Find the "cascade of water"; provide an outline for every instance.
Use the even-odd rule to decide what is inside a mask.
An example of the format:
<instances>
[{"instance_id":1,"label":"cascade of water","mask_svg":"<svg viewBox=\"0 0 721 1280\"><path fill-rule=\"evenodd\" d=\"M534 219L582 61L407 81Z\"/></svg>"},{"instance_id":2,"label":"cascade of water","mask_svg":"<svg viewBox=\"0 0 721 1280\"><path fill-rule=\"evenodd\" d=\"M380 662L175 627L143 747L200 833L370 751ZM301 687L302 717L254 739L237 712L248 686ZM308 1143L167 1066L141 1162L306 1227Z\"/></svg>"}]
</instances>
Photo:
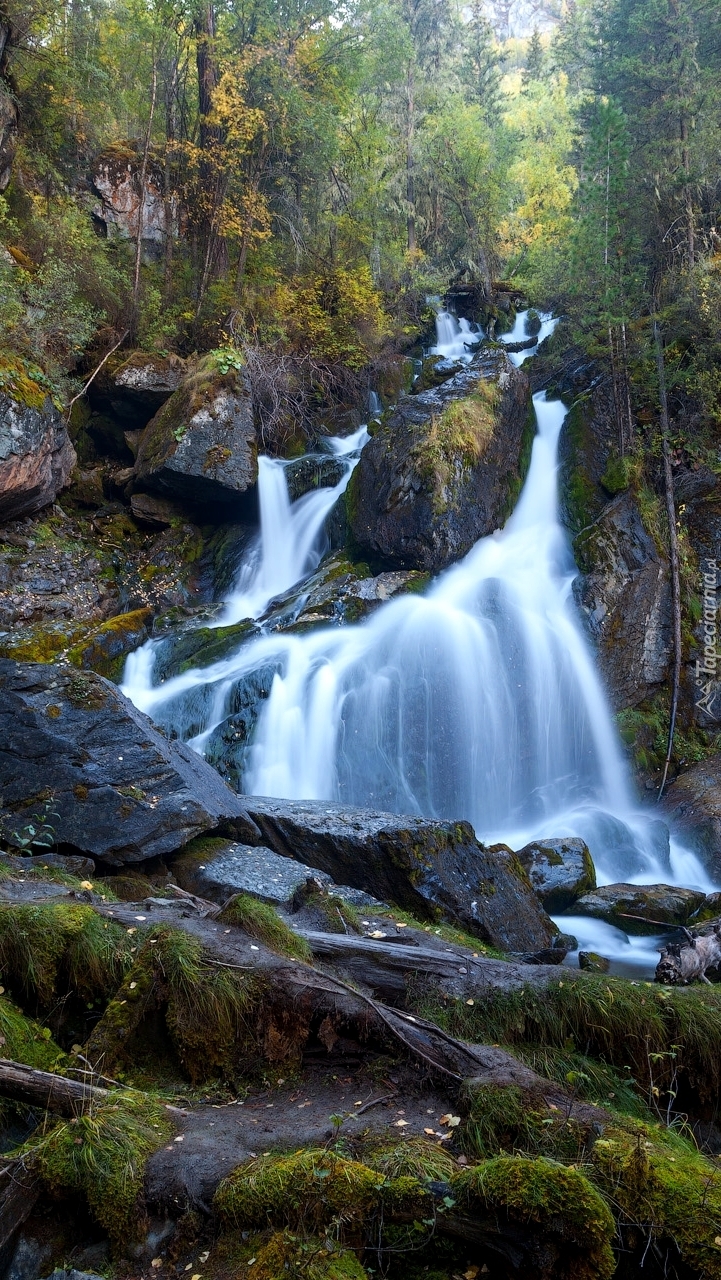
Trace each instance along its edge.
<instances>
[{"instance_id":1,"label":"cascade of water","mask_svg":"<svg viewBox=\"0 0 721 1280\"><path fill-rule=\"evenodd\" d=\"M527 326L528 311L516 312L513 328L500 336L499 340L505 344L514 344L528 340L532 335L535 339L534 345L522 351L508 353L511 360L518 367L536 351L538 344L551 334L558 322L558 318L542 312L539 316L541 323L540 330L534 335L529 334Z\"/></svg>"},{"instance_id":2,"label":"cascade of water","mask_svg":"<svg viewBox=\"0 0 721 1280\"><path fill-rule=\"evenodd\" d=\"M250 548L218 625L225 625L261 615L271 600L285 592L315 569L327 548L323 531L326 518L346 486L364 443L369 438L364 425L349 437L330 438L327 443L330 451L347 462L345 473L336 485L311 491L292 504L289 497L285 462L261 456L258 461L258 488L260 512L260 531Z\"/></svg>"},{"instance_id":3,"label":"cascade of water","mask_svg":"<svg viewBox=\"0 0 721 1280\"><path fill-rule=\"evenodd\" d=\"M464 318L458 319L447 311L440 311L436 317L436 329L437 341L435 347L431 348L430 354L435 354L449 360L467 363L472 359L473 353L470 349L481 341L483 333L480 329L475 331L471 330L469 322Z\"/></svg>"},{"instance_id":4,"label":"cascade of water","mask_svg":"<svg viewBox=\"0 0 721 1280\"><path fill-rule=\"evenodd\" d=\"M426 597L409 595L387 603L363 624L300 635L266 635L245 645L232 657L153 687L148 662L128 663L124 692L165 727L181 733L187 724L186 702L192 700L200 747L232 709L234 691L261 669L276 671L257 723L244 784L246 792L292 798L334 799L398 811L469 819L482 838L502 839L517 848L534 836L579 835L588 840L601 880L669 880L706 885L706 877L693 855L669 844L666 825L635 807L622 755L599 678L575 616L570 590L575 571L568 541L557 517L556 458L564 405L534 396L538 428L524 491L504 530L479 541L463 560L440 576Z\"/></svg>"}]
</instances>

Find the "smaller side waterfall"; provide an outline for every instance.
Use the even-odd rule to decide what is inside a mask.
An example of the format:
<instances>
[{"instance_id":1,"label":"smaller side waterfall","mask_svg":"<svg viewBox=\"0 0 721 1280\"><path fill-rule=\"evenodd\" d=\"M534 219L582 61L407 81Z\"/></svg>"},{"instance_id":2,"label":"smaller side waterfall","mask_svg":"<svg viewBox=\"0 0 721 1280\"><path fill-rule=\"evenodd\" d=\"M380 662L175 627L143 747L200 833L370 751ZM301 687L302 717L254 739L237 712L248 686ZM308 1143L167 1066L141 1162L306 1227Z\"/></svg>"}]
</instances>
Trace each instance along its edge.
<instances>
[{"instance_id":1,"label":"smaller side waterfall","mask_svg":"<svg viewBox=\"0 0 721 1280\"><path fill-rule=\"evenodd\" d=\"M535 337L535 343L524 350L515 352L509 352L509 357L516 366L520 366L525 360L536 353L538 345L553 332L558 322L558 318L546 313L540 313L539 318L541 322L540 328L535 335L529 334L527 324L528 311L517 312L512 330L498 336L500 341L505 344L514 344L530 340L531 336Z\"/></svg>"},{"instance_id":2,"label":"smaller side waterfall","mask_svg":"<svg viewBox=\"0 0 721 1280\"><path fill-rule=\"evenodd\" d=\"M473 331L465 318L458 319L447 311L440 311L436 317L437 344L431 350L430 354L439 355L446 359L468 363L472 359L473 351L469 350L480 342L484 335L480 329Z\"/></svg>"},{"instance_id":3,"label":"smaller side waterfall","mask_svg":"<svg viewBox=\"0 0 721 1280\"><path fill-rule=\"evenodd\" d=\"M219 625L228 625L246 618L259 617L273 598L281 595L316 568L327 548L323 525L327 516L344 490L368 436L367 427L363 426L349 437L328 438L328 450L346 462L346 472L335 486L316 489L291 504L285 472L287 465L284 461L261 456L258 461L258 488L260 512L260 529L243 563L235 586L226 603L226 609L219 620Z\"/></svg>"}]
</instances>

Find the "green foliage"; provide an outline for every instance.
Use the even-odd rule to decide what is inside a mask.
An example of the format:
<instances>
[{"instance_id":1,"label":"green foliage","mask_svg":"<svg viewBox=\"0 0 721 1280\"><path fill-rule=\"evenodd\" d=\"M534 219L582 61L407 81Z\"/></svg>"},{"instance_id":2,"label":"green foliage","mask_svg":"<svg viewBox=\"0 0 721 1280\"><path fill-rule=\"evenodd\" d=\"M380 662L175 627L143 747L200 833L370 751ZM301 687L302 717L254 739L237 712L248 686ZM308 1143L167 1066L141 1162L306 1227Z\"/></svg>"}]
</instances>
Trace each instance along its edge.
<instances>
[{"instance_id":1,"label":"green foliage","mask_svg":"<svg viewBox=\"0 0 721 1280\"><path fill-rule=\"evenodd\" d=\"M262 991L259 981L241 972L206 960L199 940L167 926L153 930L152 936L142 939L134 960L90 1037L87 1055L94 1061L103 1061L105 1071L131 1064L144 1033L159 1016L180 1062L194 1083L220 1073L232 1077L238 1066L254 1048L258 1036L255 1020Z\"/></svg>"},{"instance_id":2,"label":"green foliage","mask_svg":"<svg viewBox=\"0 0 721 1280\"><path fill-rule=\"evenodd\" d=\"M64 1066L64 1055L52 1038L50 1030L25 1015L6 996L0 996L0 1038L1 1056L37 1069L47 1071Z\"/></svg>"},{"instance_id":3,"label":"green foliage","mask_svg":"<svg viewBox=\"0 0 721 1280\"><path fill-rule=\"evenodd\" d=\"M131 941L127 933L112 921L103 921L91 907L64 903L1 903L0 908L0 973L4 981L18 997L48 1009L57 997L73 990L88 1003L105 999L116 989L131 961Z\"/></svg>"},{"instance_id":4,"label":"green foliage","mask_svg":"<svg viewBox=\"0 0 721 1280\"><path fill-rule=\"evenodd\" d=\"M14 1154L30 1160L51 1194L82 1192L98 1223L108 1232L117 1249L141 1234L144 1218L138 1202L143 1188L144 1167L148 1157L171 1135L172 1127L165 1107L146 1096L123 1091L111 1093L107 1101L76 1118L58 1122L45 1133L41 1130Z\"/></svg>"},{"instance_id":5,"label":"green foliage","mask_svg":"<svg viewBox=\"0 0 721 1280\"><path fill-rule=\"evenodd\" d=\"M434 504L438 510L443 510L448 501L447 486L460 467L471 467L479 461L488 447L496 426L496 411L500 398L500 391L496 383L480 379L475 391L463 399L449 402L438 417L433 416L420 430L421 436L412 451L417 472L430 484L434 497Z\"/></svg>"},{"instance_id":6,"label":"green foliage","mask_svg":"<svg viewBox=\"0 0 721 1280\"><path fill-rule=\"evenodd\" d=\"M227 902L218 918L224 923L234 925L240 928L247 934L279 954L310 962L312 954L306 941L297 935L293 931L279 916L273 907L246 894L241 893L234 896Z\"/></svg>"}]
</instances>

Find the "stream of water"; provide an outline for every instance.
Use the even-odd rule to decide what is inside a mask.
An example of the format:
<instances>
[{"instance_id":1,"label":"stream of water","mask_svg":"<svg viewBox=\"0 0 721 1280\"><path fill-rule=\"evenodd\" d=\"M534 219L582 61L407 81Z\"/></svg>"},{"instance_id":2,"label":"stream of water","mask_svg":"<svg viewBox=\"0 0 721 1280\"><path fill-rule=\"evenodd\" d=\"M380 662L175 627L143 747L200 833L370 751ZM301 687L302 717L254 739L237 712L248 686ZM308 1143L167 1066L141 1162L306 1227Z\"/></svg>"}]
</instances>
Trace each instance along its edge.
<instances>
[{"instance_id":1,"label":"stream of water","mask_svg":"<svg viewBox=\"0 0 721 1280\"><path fill-rule=\"evenodd\" d=\"M390 600L362 624L291 634L262 634L224 660L155 685L153 642L128 658L122 691L155 720L202 751L214 729L232 712L235 690L262 668L275 670L269 697L263 702L249 753L244 789L247 793L299 799L329 799L381 809L470 821L483 841L504 841L517 849L535 837L582 836L593 853L599 882L674 883L713 888L696 857L669 838L667 826L637 803L607 700L573 605L571 585L577 569L557 509L557 444L567 409L541 393L533 397L537 428L528 475L517 506L503 530L480 540L462 560L440 575L424 596L410 595ZM315 567L323 551L319 536L325 516L345 485L364 437L359 433L348 441L349 472L339 485L289 504L281 464L264 460L261 472L261 534L222 620L258 615L270 599ZM655 939L632 939L598 922L578 917L558 923L626 968L647 970ZM438 354L470 338L460 324L440 315ZM518 352L517 363L533 352ZM504 338L517 342L515 329Z\"/></svg>"}]
</instances>

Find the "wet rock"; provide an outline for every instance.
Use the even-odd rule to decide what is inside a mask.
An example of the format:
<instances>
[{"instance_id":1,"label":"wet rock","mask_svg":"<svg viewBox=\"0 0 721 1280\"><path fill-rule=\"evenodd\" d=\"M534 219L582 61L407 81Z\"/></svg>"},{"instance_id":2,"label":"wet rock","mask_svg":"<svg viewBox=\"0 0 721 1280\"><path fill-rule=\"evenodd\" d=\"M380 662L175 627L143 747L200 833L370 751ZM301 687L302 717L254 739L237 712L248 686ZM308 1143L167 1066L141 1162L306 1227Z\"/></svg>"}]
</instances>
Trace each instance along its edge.
<instances>
[{"instance_id":1,"label":"wet rock","mask_svg":"<svg viewBox=\"0 0 721 1280\"><path fill-rule=\"evenodd\" d=\"M311 453L286 464L285 474L291 502L295 502L301 497L315 489L325 487L333 487L338 484L347 471L347 462L330 454Z\"/></svg>"},{"instance_id":2,"label":"wet rock","mask_svg":"<svg viewBox=\"0 0 721 1280\"><path fill-rule=\"evenodd\" d=\"M595 868L587 845L579 838L560 838L534 841L519 851L517 857L528 873L531 884L547 911L551 913L566 910L582 895L596 888Z\"/></svg>"},{"instance_id":3,"label":"wet rock","mask_svg":"<svg viewBox=\"0 0 721 1280\"><path fill-rule=\"evenodd\" d=\"M721 923L721 892L715 892L706 896L704 901L690 919L690 923L696 928L697 925L705 925L706 922Z\"/></svg>"},{"instance_id":4,"label":"wet rock","mask_svg":"<svg viewBox=\"0 0 721 1280\"><path fill-rule=\"evenodd\" d=\"M435 387L439 386L450 378L461 372L465 367L461 361L454 361L438 355L432 355L424 359L420 373L413 385L413 393L417 394Z\"/></svg>"},{"instance_id":5,"label":"wet rock","mask_svg":"<svg viewBox=\"0 0 721 1280\"><path fill-rule=\"evenodd\" d=\"M254 485L257 478L257 448L250 392L246 380L232 370L229 374L207 373L194 375L175 392L147 426L135 461L135 482L137 487L161 492L198 505L237 502L238 498Z\"/></svg>"},{"instance_id":6,"label":"wet rock","mask_svg":"<svg viewBox=\"0 0 721 1280\"><path fill-rule=\"evenodd\" d=\"M18 830L30 820L44 798L51 804L55 841L115 866L174 852L202 832L225 828L239 839L258 841L258 832L239 799L203 759L181 744L168 742L113 684L99 676L49 664L17 664L5 659L0 661L0 788L6 815Z\"/></svg>"},{"instance_id":7,"label":"wet rock","mask_svg":"<svg viewBox=\"0 0 721 1280\"><path fill-rule=\"evenodd\" d=\"M170 500L152 494L140 493L133 493L130 501L132 516L144 527L155 529L170 528L173 522L181 517L180 508Z\"/></svg>"},{"instance_id":8,"label":"wet rock","mask_svg":"<svg viewBox=\"0 0 721 1280\"><path fill-rule=\"evenodd\" d=\"M69 497L82 506L98 509L107 502L103 484L104 472L102 466L89 469L75 471L69 490Z\"/></svg>"},{"instance_id":9,"label":"wet rock","mask_svg":"<svg viewBox=\"0 0 721 1280\"><path fill-rule=\"evenodd\" d=\"M67 653L67 658L74 666L93 671L112 679L120 680L126 656L135 650L149 638L153 612L149 606L123 614L117 615L101 624L79 643L72 646Z\"/></svg>"},{"instance_id":10,"label":"wet rock","mask_svg":"<svg viewBox=\"0 0 721 1280\"><path fill-rule=\"evenodd\" d=\"M415 570L393 570L372 577L367 564L350 562L341 552L326 558L315 573L274 601L259 621L267 629L275 631L304 631L316 626L359 622L383 603L397 595L422 591L429 583L429 575Z\"/></svg>"},{"instance_id":11,"label":"wet rock","mask_svg":"<svg viewBox=\"0 0 721 1280\"><path fill-rule=\"evenodd\" d=\"M653 538L644 526L635 498L629 492L621 494L606 506L597 520L577 537L574 543L576 557L583 574L573 586L577 601L597 648L600 667L613 703L617 709L633 706L652 694L665 678L668 664L670 641L670 588L667 562L659 553Z\"/></svg>"},{"instance_id":12,"label":"wet rock","mask_svg":"<svg viewBox=\"0 0 721 1280\"><path fill-rule=\"evenodd\" d=\"M378 812L326 802L296 802L244 796L249 813L261 831L263 843L282 856L293 857L330 875L336 884L346 884L405 909L426 920L442 914L493 945L508 951L538 950L549 946L556 930L536 898L523 871L512 852L480 846L468 822L453 823Z\"/></svg>"},{"instance_id":13,"label":"wet rock","mask_svg":"<svg viewBox=\"0 0 721 1280\"><path fill-rule=\"evenodd\" d=\"M37 1239L25 1234L21 1233L17 1241L8 1267L4 1275L4 1280L37 1280L47 1268L52 1255L52 1246L47 1240Z\"/></svg>"},{"instance_id":14,"label":"wet rock","mask_svg":"<svg viewBox=\"0 0 721 1280\"><path fill-rule=\"evenodd\" d=\"M656 924L685 924L706 898L701 891L666 885L636 885L619 883L600 887L580 898L574 905L574 914L585 915L604 920L631 934L652 934L657 932Z\"/></svg>"},{"instance_id":15,"label":"wet rock","mask_svg":"<svg viewBox=\"0 0 721 1280\"><path fill-rule=\"evenodd\" d=\"M526 374L514 367L504 351L485 348L463 370L437 388L402 398L364 449L347 491L347 510L352 535L359 546L397 566L437 572L464 555L477 540L502 525L520 488L531 435Z\"/></svg>"},{"instance_id":16,"label":"wet rock","mask_svg":"<svg viewBox=\"0 0 721 1280\"><path fill-rule=\"evenodd\" d=\"M330 876L291 858L280 856L264 846L253 847L216 838L201 838L193 843L172 862L172 871L180 887L221 905L236 893L244 893L280 908L291 911L296 896L305 886L309 879L318 879L325 887L333 884Z\"/></svg>"},{"instance_id":17,"label":"wet rock","mask_svg":"<svg viewBox=\"0 0 721 1280\"><path fill-rule=\"evenodd\" d=\"M660 807L675 833L699 855L710 874L717 880L721 877L721 754L716 754L701 762L693 765L678 776L664 794Z\"/></svg>"},{"instance_id":18,"label":"wet rock","mask_svg":"<svg viewBox=\"0 0 721 1280\"><path fill-rule=\"evenodd\" d=\"M606 957L594 952L580 951L578 955L579 967L585 971L595 973L608 973L610 970L610 960Z\"/></svg>"},{"instance_id":19,"label":"wet rock","mask_svg":"<svg viewBox=\"0 0 721 1280\"><path fill-rule=\"evenodd\" d=\"M67 483L76 461L76 454L60 415L48 396L36 404L24 404L0 390L0 524L36 511L52 502Z\"/></svg>"}]
</instances>

